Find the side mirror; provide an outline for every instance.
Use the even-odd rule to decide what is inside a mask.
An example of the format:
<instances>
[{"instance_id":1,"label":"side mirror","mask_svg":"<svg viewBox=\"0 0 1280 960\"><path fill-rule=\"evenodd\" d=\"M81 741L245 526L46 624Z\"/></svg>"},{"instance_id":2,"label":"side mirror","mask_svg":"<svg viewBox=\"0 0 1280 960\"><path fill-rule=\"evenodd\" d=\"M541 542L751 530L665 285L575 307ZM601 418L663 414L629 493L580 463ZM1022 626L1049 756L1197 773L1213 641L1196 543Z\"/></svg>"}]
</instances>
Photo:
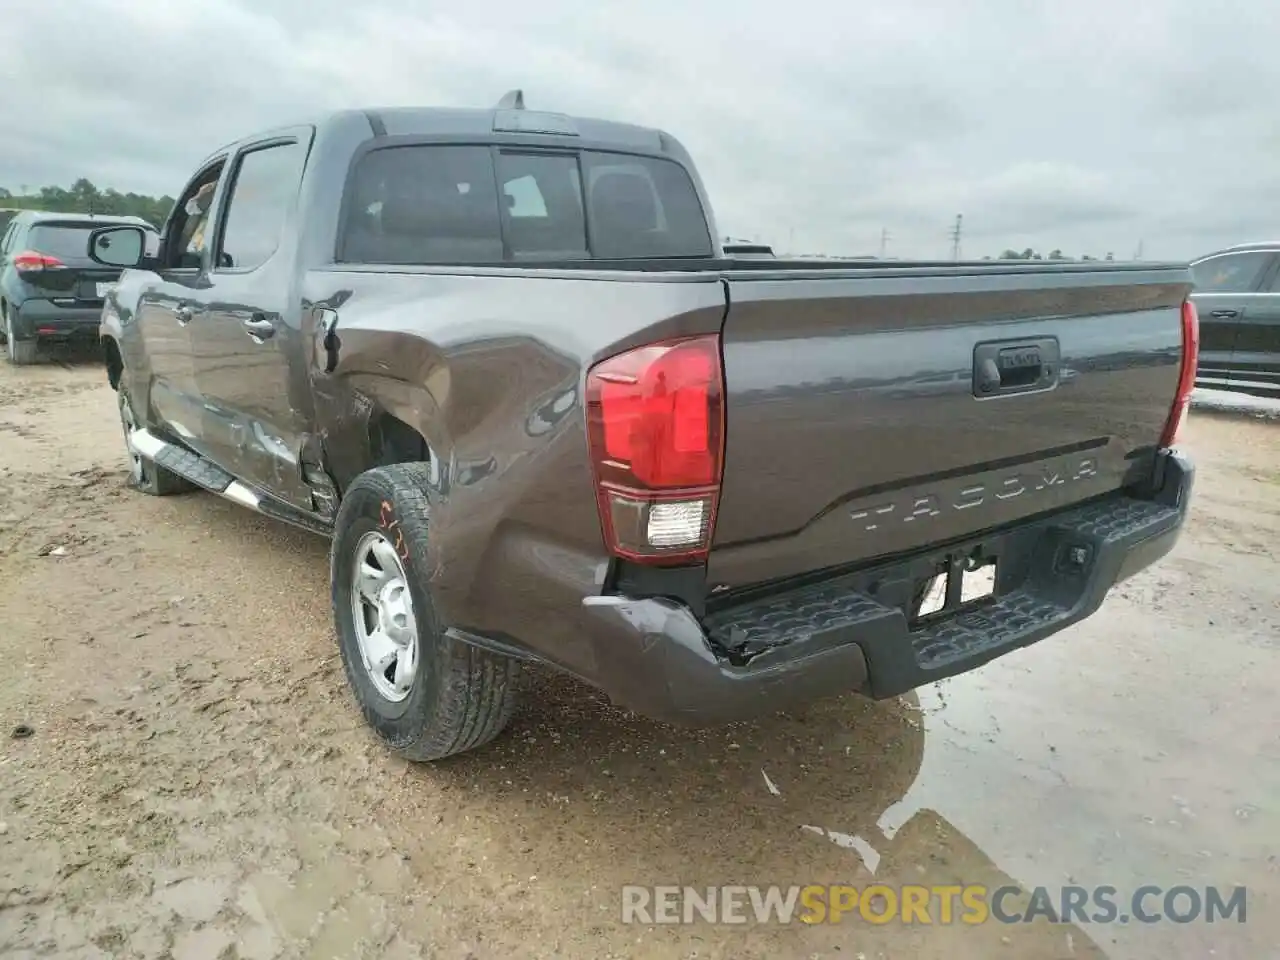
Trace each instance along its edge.
<instances>
[{"instance_id":1,"label":"side mirror","mask_svg":"<svg viewBox=\"0 0 1280 960\"><path fill-rule=\"evenodd\" d=\"M88 256L93 262L110 267L131 268L140 265L146 256L148 231L139 226L123 225L96 229L90 232L88 243Z\"/></svg>"}]
</instances>

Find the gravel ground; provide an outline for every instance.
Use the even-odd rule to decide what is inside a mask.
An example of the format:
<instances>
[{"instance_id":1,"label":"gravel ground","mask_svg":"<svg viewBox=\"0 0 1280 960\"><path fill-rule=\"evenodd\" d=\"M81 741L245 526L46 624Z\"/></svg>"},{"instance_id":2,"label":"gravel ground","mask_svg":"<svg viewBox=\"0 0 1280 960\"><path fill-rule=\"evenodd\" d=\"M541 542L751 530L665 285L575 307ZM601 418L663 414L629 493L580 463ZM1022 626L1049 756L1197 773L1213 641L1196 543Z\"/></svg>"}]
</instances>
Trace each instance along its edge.
<instances>
[{"instance_id":1,"label":"gravel ground","mask_svg":"<svg viewBox=\"0 0 1280 960\"><path fill-rule=\"evenodd\" d=\"M1188 436L1201 467L1192 525L1171 558L1120 587L1091 621L967 676L879 705L852 697L754 723L690 734L620 713L574 681L533 671L519 719L491 748L428 768L395 760L368 735L345 687L328 613L326 543L201 493L158 500L130 492L112 395L92 362L0 370L0 956L165 958L514 957L880 958L1275 957L1280 938L1280 761L1275 701L1280 672L1280 592L1275 545L1280 525L1280 425L1196 412ZM872 883L1071 884L1248 885L1247 923L956 925L623 925L622 884Z\"/></svg>"}]
</instances>

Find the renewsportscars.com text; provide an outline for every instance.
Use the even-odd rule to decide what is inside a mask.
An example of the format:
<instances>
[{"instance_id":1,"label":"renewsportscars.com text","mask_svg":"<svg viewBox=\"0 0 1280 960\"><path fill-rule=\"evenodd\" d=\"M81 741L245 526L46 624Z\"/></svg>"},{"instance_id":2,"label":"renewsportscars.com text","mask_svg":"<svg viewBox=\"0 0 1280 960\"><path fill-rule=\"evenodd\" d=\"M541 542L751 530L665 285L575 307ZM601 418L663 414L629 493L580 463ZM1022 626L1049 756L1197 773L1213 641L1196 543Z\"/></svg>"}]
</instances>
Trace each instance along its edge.
<instances>
[{"instance_id":1,"label":"renewsportscars.com text","mask_svg":"<svg viewBox=\"0 0 1280 960\"><path fill-rule=\"evenodd\" d=\"M875 924L928 925L1049 922L1067 924L1245 922L1247 893L1244 887L1141 886L1124 895L1114 886L1021 889L1015 886L987 887L979 885L873 885L862 887L847 885L765 886L627 886L622 889L622 922L649 924L691 924L697 922L733 924L816 924L860 921Z\"/></svg>"}]
</instances>

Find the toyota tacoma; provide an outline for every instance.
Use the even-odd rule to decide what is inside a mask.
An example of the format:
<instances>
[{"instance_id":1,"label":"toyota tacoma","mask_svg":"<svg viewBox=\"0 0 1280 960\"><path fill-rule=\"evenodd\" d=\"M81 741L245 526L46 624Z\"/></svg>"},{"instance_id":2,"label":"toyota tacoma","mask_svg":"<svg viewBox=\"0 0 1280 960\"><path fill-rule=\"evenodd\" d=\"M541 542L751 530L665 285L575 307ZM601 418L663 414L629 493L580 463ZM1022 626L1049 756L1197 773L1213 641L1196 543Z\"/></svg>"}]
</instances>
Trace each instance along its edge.
<instances>
[{"instance_id":1,"label":"toyota tacoma","mask_svg":"<svg viewBox=\"0 0 1280 960\"><path fill-rule=\"evenodd\" d=\"M356 109L248 137L214 152L193 174L159 237L133 225L94 230L89 258L124 272L103 306L101 334L137 489L156 495L199 488L331 538L331 604L346 675L367 721L394 751L430 761L489 742L512 716L522 661L542 662L586 680L620 705L661 721L697 725L755 716L851 691L883 699L974 668L1094 614L1112 587L1171 550L1187 515L1194 468L1176 446L1196 368L1198 328L1187 264L890 262L725 257L701 177L677 139L659 130L526 109L518 93L491 109Z\"/></svg>"}]
</instances>

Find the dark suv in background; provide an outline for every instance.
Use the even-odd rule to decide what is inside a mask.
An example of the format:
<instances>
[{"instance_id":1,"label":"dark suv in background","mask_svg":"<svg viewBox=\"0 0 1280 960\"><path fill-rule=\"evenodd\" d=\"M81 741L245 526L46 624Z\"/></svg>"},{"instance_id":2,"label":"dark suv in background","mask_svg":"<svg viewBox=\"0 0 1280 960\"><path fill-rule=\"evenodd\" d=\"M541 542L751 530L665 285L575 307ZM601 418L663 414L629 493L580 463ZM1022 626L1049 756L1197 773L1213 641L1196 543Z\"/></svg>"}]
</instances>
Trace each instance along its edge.
<instances>
[{"instance_id":1,"label":"dark suv in background","mask_svg":"<svg viewBox=\"0 0 1280 960\"><path fill-rule=\"evenodd\" d=\"M1242 244L1201 257L1190 264L1195 285L1192 299L1196 304L1200 321L1201 343L1196 385L1269 397L1280 397L1280 241L1272 242Z\"/></svg>"},{"instance_id":2,"label":"dark suv in background","mask_svg":"<svg viewBox=\"0 0 1280 960\"><path fill-rule=\"evenodd\" d=\"M103 216L23 210L10 220L0 241L0 335L5 339L9 361L20 365L36 361L38 343L75 337L96 338L106 289L118 279L120 271L94 264L87 256L88 233L95 228L116 225L135 225L152 232L153 228L139 217Z\"/></svg>"}]
</instances>

